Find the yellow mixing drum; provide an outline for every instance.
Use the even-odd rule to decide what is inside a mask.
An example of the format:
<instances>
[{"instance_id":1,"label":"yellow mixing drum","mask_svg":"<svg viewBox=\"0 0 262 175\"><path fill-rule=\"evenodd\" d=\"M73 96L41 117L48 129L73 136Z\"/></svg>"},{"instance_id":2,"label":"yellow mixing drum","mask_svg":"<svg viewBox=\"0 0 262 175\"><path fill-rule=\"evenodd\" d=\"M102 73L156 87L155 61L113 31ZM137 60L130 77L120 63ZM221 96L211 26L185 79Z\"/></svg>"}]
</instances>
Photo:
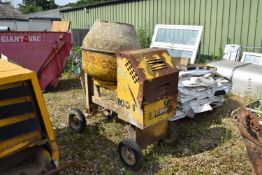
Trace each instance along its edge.
<instances>
[{"instance_id":1,"label":"yellow mixing drum","mask_svg":"<svg viewBox=\"0 0 262 175\"><path fill-rule=\"evenodd\" d=\"M139 42L134 26L129 24L123 23L111 22L98 20L95 23L85 37L83 41L82 48L82 52L83 70L100 84L116 84L117 76L117 63L116 59L115 52L119 50L124 50L137 49L141 48Z\"/></svg>"}]
</instances>

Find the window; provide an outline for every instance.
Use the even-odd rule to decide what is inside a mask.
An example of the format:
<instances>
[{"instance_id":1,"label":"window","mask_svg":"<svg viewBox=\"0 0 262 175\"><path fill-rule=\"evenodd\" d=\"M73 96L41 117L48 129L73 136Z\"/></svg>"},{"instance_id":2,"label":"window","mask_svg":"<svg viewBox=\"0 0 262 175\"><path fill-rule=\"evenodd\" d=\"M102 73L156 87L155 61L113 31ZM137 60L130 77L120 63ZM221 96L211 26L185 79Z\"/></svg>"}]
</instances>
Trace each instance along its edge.
<instances>
[{"instance_id":1,"label":"window","mask_svg":"<svg viewBox=\"0 0 262 175\"><path fill-rule=\"evenodd\" d=\"M262 54L258 53L244 52L242 57L241 62L245 63L249 63L262 65Z\"/></svg>"},{"instance_id":2,"label":"window","mask_svg":"<svg viewBox=\"0 0 262 175\"><path fill-rule=\"evenodd\" d=\"M151 47L165 48L173 58L181 58L179 57L189 58L192 65L194 63L196 58L197 52L199 46L202 33L203 29L203 26L195 26L175 25L156 25L155 27L154 34L152 40Z\"/></svg>"}]
</instances>

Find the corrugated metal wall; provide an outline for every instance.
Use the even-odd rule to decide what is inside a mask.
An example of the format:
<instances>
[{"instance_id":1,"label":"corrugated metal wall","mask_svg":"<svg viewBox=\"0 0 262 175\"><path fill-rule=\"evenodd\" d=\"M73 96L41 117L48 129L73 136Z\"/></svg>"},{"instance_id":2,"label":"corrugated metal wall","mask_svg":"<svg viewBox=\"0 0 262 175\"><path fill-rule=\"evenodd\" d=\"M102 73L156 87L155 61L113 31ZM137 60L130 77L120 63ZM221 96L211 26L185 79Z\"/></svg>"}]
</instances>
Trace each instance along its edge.
<instances>
[{"instance_id":1,"label":"corrugated metal wall","mask_svg":"<svg viewBox=\"0 0 262 175\"><path fill-rule=\"evenodd\" d=\"M256 47L255 51L261 52L262 42L262 0L139 0L141 1L125 2L116 4L106 5L72 11L63 12L62 15L63 19L71 21L73 28L89 28L93 24L95 20L100 19L130 23L135 25L136 29L142 27L146 27L153 32L154 24L167 24L190 25L203 25L204 28L201 45L201 53L207 55L219 55L220 51L224 49L225 44L229 43L240 44L245 47Z\"/></svg>"}]
</instances>

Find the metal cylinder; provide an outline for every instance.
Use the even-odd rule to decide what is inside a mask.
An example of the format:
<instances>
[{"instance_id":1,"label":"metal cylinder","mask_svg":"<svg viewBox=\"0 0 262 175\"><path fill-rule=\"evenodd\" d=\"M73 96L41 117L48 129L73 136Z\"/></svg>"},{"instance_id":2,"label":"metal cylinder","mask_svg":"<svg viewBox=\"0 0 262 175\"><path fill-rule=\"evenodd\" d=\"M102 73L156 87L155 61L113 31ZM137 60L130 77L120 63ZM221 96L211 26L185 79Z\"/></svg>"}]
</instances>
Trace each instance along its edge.
<instances>
[{"instance_id":1,"label":"metal cylinder","mask_svg":"<svg viewBox=\"0 0 262 175\"><path fill-rule=\"evenodd\" d=\"M217 68L217 72L218 74L231 80L232 82L232 92L236 95L244 96L244 97L249 94L249 96L257 98L262 96L262 83L261 79L262 71L262 65L258 65L254 64L246 63L232 61L220 60L222 61L212 62L207 65Z\"/></svg>"},{"instance_id":2,"label":"metal cylinder","mask_svg":"<svg viewBox=\"0 0 262 175\"><path fill-rule=\"evenodd\" d=\"M95 79L102 81L111 82L116 82L117 63L116 61L115 54L111 53L105 53L83 50L82 53L82 57L83 61L82 62L82 66L84 70L87 74Z\"/></svg>"},{"instance_id":3,"label":"metal cylinder","mask_svg":"<svg viewBox=\"0 0 262 175\"><path fill-rule=\"evenodd\" d=\"M112 22L104 21L98 20L100 21L96 21L88 33L85 37L83 41L82 48L82 55L83 69L87 74L91 76L95 79L101 81L111 83L116 83L117 67L117 63L116 59L115 52L121 50L126 50L137 49L141 48L139 42L134 26L129 24L123 23Z\"/></svg>"}]
</instances>

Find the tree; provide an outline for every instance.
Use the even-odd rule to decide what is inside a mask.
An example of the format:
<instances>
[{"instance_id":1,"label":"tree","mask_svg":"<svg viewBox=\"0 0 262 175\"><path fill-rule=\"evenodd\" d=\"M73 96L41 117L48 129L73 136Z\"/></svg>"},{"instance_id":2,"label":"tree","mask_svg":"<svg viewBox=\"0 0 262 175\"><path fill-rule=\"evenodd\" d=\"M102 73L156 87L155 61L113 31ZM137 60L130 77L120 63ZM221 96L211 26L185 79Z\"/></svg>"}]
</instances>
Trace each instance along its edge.
<instances>
[{"instance_id":1,"label":"tree","mask_svg":"<svg viewBox=\"0 0 262 175\"><path fill-rule=\"evenodd\" d=\"M75 3L79 5L84 4L93 4L91 3L106 1L104 0L79 0Z\"/></svg>"},{"instance_id":2,"label":"tree","mask_svg":"<svg viewBox=\"0 0 262 175\"><path fill-rule=\"evenodd\" d=\"M93 3L107 1L105 0L78 0L77 2L73 3L69 3L66 5L65 6L77 7L82 5L91 4Z\"/></svg>"},{"instance_id":3,"label":"tree","mask_svg":"<svg viewBox=\"0 0 262 175\"><path fill-rule=\"evenodd\" d=\"M25 14L30 13L31 13L43 10L48 10L53 9L58 7L55 3L55 1L53 0L23 0L21 4L18 4L19 8L20 11Z\"/></svg>"}]
</instances>

